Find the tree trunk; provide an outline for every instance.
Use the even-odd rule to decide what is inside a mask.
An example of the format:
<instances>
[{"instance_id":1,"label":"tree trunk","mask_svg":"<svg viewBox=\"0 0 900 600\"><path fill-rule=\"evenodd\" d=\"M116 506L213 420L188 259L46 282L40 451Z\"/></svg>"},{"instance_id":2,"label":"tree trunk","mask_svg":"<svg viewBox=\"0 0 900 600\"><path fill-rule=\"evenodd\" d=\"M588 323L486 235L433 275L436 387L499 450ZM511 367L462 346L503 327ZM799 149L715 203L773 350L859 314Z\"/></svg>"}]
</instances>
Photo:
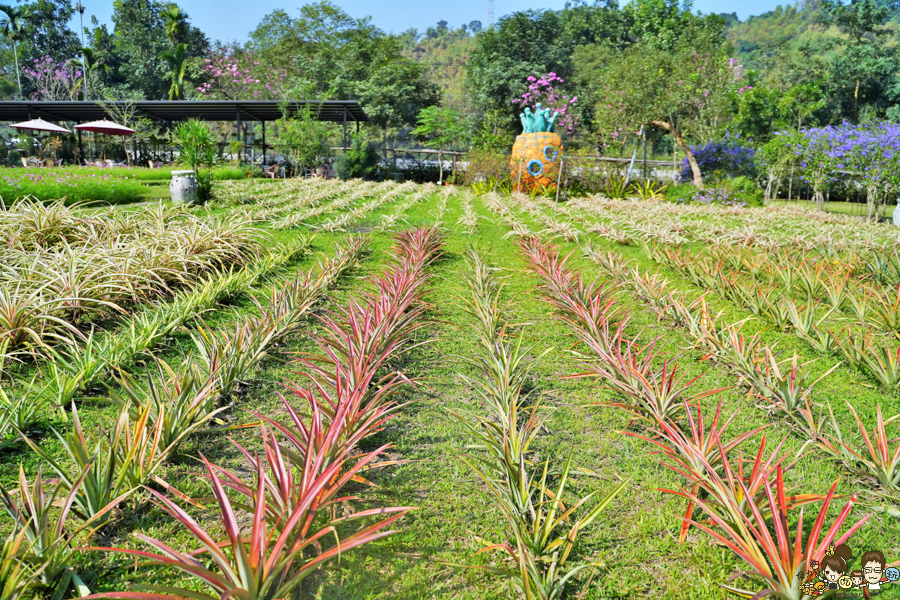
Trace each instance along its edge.
<instances>
[{"instance_id":1,"label":"tree trunk","mask_svg":"<svg viewBox=\"0 0 900 600\"><path fill-rule=\"evenodd\" d=\"M767 206L770 202L772 198L772 188L775 178L775 177L769 175L766 187L764 193L764 206Z\"/></svg>"},{"instance_id":2,"label":"tree trunk","mask_svg":"<svg viewBox=\"0 0 900 600\"><path fill-rule=\"evenodd\" d=\"M17 43L14 39L14 52L16 71L17 82L18 86L20 100L22 97L22 89L19 70L19 66L17 52Z\"/></svg>"},{"instance_id":3,"label":"tree trunk","mask_svg":"<svg viewBox=\"0 0 900 600\"><path fill-rule=\"evenodd\" d=\"M442 150L440 147L438 150L439 173L439 184L443 184L443 169L442 154Z\"/></svg>"},{"instance_id":4,"label":"tree trunk","mask_svg":"<svg viewBox=\"0 0 900 600\"><path fill-rule=\"evenodd\" d=\"M824 211L824 196L821 190L817 189L814 192L814 199L817 205L819 211Z\"/></svg>"},{"instance_id":5,"label":"tree trunk","mask_svg":"<svg viewBox=\"0 0 900 600\"><path fill-rule=\"evenodd\" d=\"M874 190L870 187L866 187L867 194L866 198L867 216L867 220L872 220L875 204L875 195Z\"/></svg>"},{"instance_id":6,"label":"tree trunk","mask_svg":"<svg viewBox=\"0 0 900 600\"><path fill-rule=\"evenodd\" d=\"M670 123L663 121L651 121L651 123L666 130L673 135L676 143L683 151L690 165L693 177L692 184L699 188L703 188L703 180L699 165L693 153L690 149L686 141L682 135L676 131Z\"/></svg>"},{"instance_id":7,"label":"tree trunk","mask_svg":"<svg viewBox=\"0 0 900 600\"><path fill-rule=\"evenodd\" d=\"M693 177L693 185L699 188L703 188L703 180L699 165L695 157L683 138L680 139L676 138L682 149L685 153L692 171Z\"/></svg>"}]
</instances>

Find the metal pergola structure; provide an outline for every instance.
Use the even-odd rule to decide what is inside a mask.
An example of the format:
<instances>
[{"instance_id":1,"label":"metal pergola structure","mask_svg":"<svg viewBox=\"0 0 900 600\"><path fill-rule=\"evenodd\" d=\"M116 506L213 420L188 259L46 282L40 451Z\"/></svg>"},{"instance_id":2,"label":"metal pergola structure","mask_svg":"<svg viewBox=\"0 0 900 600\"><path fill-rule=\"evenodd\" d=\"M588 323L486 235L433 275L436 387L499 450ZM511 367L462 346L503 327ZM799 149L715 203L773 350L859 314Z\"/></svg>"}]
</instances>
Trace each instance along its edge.
<instances>
[{"instance_id":1,"label":"metal pergola structure","mask_svg":"<svg viewBox=\"0 0 900 600\"><path fill-rule=\"evenodd\" d=\"M136 114L166 125L192 118L208 121L235 121L239 133L242 121L256 121L262 124L262 143L264 157L266 149L266 123L299 114L306 114L319 121L343 123L343 148L349 147L348 124L355 121L358 131L360 123L370 120L357 101L337 100L249 101L206 100L201 101L111 101L107 102L85 101L0 101L0 122L12 122L42 118L49 121L63 121L81 123L112 117L104 106L110 106L120 110L133 107Z\"/></svg>"}]
</instances>

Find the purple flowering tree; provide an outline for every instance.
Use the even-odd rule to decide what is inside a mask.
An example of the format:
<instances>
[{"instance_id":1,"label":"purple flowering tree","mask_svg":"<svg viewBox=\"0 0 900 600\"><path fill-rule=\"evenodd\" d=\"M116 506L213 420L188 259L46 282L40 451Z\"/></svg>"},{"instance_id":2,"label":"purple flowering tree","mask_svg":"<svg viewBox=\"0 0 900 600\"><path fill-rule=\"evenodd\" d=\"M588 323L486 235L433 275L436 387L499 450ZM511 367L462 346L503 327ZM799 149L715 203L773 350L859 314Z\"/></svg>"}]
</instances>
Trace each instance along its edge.
<instances>
[{"instance_id":1,"label":"purple flowering tree","mask_svg":"<svg viewBox=\"0 0 900 600\"><path fill-rule=\"evenodd\" d=\"M801 135L797 130L787 132L780 132L773 136L767 143L760 147L756 153L757 166L765 173L766 183L764 191L764 204L768 204L772 199L777 197L782 180L795 165L797 160L797 155L795 149Z\"/></svg>"},{"instance_id":2,"label":"purple flowering tree","mask_svg":"<svg viewBox=\"0 0 900 600\"><path fill-rule=\"evenodd\" d=\"M528 91L519 98L515 99L511 102L522 109L529 107L533 108L539 102L543 107L559 113L556 123L557 130L572 134L579 121L574 106L578 99L576 96L569 96L562 93L559 88L565 81L555 73L551 72L539 78L529 75L527 79L529 86Z\"/></svg>"},{"instance_id":3,"label":"purple flowering tree","mask_svg":"<svg viewBox=\"0 0 900 600\"><path fill-rule=\"evenodd\" d=\"M900 125L884 123L872 126L855 126L845 125L834 128L830 132L834 155L839 173L850 170L866 188L867 205L867 218L873 218L878 204L884 202L890 194L896 193L898 176L898 157L900 157Z\"/></svg>"},{"instance_id":4,"label":"purple flowering tree","mask_svg":"<svg viewBox=\"0 0 900 600\"><path fill-rule=\"evenodd\" d=\"M775 137L781 139L786 152L792 153L792 160L801 169L801 177L813 187L815 201L821 211L823 207L824 193L830 185L840 180L852 179L866 190L868 217L874 217L876 206L900 190L900 125L885 123L869 125L845 125L805 129L796 134L785 132L778 132Z\"/></svg>"},{"instance_id":5,"label":"purple flowering tree","mask_svg":"<svg viewBox=\"0 0 900 600\"><path fill-rule=\"evenodd\" d=\"M66 62L58 62L49 55L33 61L34 65L23 67L22 73L35 89L32 100L55 101L73 100L77 98L83 82L82 77L82 71L77 67Z\"/></svg>"},{"instance_id":6,"label":"purple flowering tree","mask_svg":"<svg viewBox=\"0 0 900 600\"><path fill-rule=\"evenodd\" d=\"M741 144L741 139L726 133L723 139L705 144L691 147L695 158L705 176L715 180L731 177L743 176L753 178L757 175L756 149ZM689 161L685 159L682 163L679 178L681 182L688 182L692 180L693 174Z\"/></svg>"},{"instance_id":7,"label":"purple flowering tree","mask_svg":"<svg viewBox=\"0 0 900 600\"><path fill-rule=\"evenodd\" d=\"M822 130L807 130L804 135L797 138L796 149L799 156L799 164L803 173L802 177L813 189L814 200L819 210L823 210L824 194L834 179L833 172L836 165L829 136L822 134Z\"/></svg>"}]
</instances>

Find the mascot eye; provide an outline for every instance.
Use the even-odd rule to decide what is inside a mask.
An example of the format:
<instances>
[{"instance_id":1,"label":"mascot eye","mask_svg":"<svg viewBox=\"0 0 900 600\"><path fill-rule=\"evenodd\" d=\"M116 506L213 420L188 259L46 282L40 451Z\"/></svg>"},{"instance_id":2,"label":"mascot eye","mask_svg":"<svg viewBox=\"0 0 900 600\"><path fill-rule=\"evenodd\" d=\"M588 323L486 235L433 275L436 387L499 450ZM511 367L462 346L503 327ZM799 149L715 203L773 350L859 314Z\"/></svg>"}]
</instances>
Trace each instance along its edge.
<instances>
[{"instance_id":1,"label":"mascot eye","mask_svg":"<svg viewBox=\"0 0 900 600\"><path fill-rule=\"evenodd\" d=\"M528 173L535 177L540 176L543 172L543 166L540 160L533 159L528 162L526 169L527 168Z\"/></svg>"},{"instance_id":2,"label":"mascot eye","mask_svg":"<svg viewBox=\"0 0 900 600\"><path fill-rule=\"evenodd\" d=\"M548 145L543 148L543 154L544 158L548 161L555 161L558 156L558 149L553 146Z\"/></svg>"}]
</instances>

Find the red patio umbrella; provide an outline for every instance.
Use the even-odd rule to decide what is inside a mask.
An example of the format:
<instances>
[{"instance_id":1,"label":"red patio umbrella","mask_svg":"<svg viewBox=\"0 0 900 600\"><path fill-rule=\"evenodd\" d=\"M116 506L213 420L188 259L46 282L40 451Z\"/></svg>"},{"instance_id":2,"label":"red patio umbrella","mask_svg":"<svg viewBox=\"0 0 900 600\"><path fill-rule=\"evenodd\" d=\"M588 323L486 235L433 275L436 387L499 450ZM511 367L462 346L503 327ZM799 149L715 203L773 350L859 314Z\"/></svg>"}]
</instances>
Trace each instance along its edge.
<instances>
[{"instance_id":1,"label":"red patio umbrella","mask_svg":"<svg viewBox=\"0 0 900 600\"><path fill-rule=\"evenodd\" d=\"M104 119L103 120L95 121L74 126L75 130L87 131L112 135L126 136L134 134L135 130L129 128ZM126 148L126 160L128 159L127 150ZM104 160L105 158L105 149L104 151Z\"/></svg>"},{"instance_id":2,"label":"red patio umbrella","mask_svg":"<svg viewBox=\"0 0 900 600\"><path fill-rule=\"evenodd\" d=\"M78 125L73 128L77 130L96 132L99 133L104 133L110 135L121 135L123 136L135 134L135 130L126 127L105 119Z\"/></svg>"}]
</instances>

